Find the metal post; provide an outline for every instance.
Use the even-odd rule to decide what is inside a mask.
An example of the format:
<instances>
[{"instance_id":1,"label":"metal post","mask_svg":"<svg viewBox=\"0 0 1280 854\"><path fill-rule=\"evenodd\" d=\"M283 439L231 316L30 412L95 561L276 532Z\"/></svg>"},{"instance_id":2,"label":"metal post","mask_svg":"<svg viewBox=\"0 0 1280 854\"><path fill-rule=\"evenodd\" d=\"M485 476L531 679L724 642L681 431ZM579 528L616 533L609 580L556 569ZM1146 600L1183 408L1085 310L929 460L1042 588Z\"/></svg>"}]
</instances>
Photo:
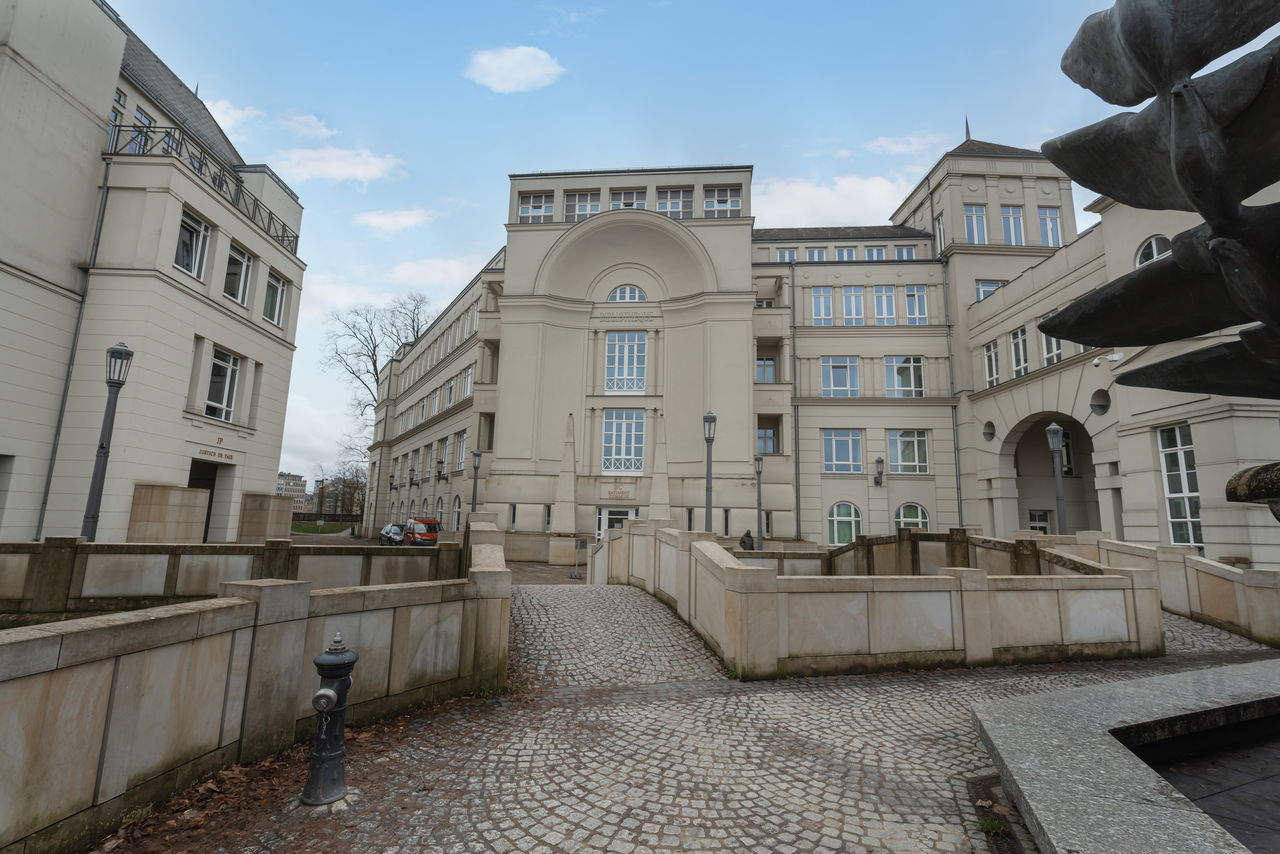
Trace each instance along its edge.
<instances>
[{"instance_id":1,"label":"metal post","mask_svg":"<svg viewBox=\"0 0 1280 854\"><path fill-rule=\"evenodd\" d=\"M321 680L321 686L313 697L312 704L319 714L308 776L300 797L301 803L309 805L324 805L346 797L344 728L348 694L352 683L350 675L358 658L356 653L347 649L340 633L335 633L334 639L326 650L313 660Z\"/></svg>"},{"instance_id":2,"label":"metal post","mask_svg":"<svg viewBox=\"0 0 1280 854\"><path fill-rule=\"evenodd\" d=\"M763 550L764 535L762 501L761 481L763 465L763 456L756 454L754 461L757 491L757 529L756 550Z\"/></svg>"},{"instance_id":3,"label":"metal post","mask_svg":"<svg viewBox=\"0 0 1280 854\"><path fill-rule=\"evenodd\" d=\"M108 394L94 467L90 484L81 534L88 542L95 542L100 511L100 507L110 449L118 397L121 385L110 384L108 388Z\"/></svg>"},{"instance_id":4,"label":"metal post","mask_svg":"<svg viewBox=\"0 0 1280 854\"><path fill-rule=\"evenodd\" d=\"M481 454L479 450L472 451L473 457L473 485L471 503L471 513L476 512L477 502L478 475L480 466Z\"/></svg>"},{"instance_id":5,"label":"metal post","mask_svg":"<svg viewBox=\"0 0 1280 854\"><path fill-rule=\"evenodd\" d=\"M1063 429L1054 422L1045 429L1050 449L1054 474L1057 512L1057 533L1065 536L1067 528L1062 472Z\"/></svg>"},{"instance_id":6,"label":"metal post","mask_svg":"<svg viewBox=\"0 0 1280 854\"><path fill-rule=\"evenodd\" d=\"M711 521L712 495L712 446L714 441L716 424L716 416L709 410L704 417L704 437L706 444L705 504L704 519L704 527L707 532L714 532Z\"/></svg>"}]
</instances>

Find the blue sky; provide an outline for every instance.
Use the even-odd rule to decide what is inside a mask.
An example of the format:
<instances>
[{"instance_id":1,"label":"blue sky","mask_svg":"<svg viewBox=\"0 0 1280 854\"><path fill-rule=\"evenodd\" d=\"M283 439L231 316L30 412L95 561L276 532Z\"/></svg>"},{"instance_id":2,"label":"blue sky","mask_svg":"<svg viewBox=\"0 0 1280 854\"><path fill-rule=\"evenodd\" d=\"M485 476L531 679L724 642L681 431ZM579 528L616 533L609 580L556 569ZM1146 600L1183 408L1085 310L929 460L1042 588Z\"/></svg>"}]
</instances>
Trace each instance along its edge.
<instances>
[{"instance_id":1,"label":"blue sky","mask_svg":"<svg viewBox=\"0 0 1280 854\"><path fill-rule=\"evenodd\" d=\"M701 164L754 164L753 209L760 227L881 223L939 154L962 141L966 115L975 138L1027 148L1116 111L1063 77L1057 63L1082 19L1107 2L998 0L807 3L691 2L684 0L557 6L540 4L222 0L193 13L166 0L109 0L128 24L214 111L247 161L268 163L289 182L305 206L299 254L307 264L281 467L313 479L320 463L332 468L349 419L342 376L321 371L325 316L330 310L423 290L442 308L504 241L508 172ZM1079 191L1077 207L1094 198Z\"/></svg>"}]
</instances>

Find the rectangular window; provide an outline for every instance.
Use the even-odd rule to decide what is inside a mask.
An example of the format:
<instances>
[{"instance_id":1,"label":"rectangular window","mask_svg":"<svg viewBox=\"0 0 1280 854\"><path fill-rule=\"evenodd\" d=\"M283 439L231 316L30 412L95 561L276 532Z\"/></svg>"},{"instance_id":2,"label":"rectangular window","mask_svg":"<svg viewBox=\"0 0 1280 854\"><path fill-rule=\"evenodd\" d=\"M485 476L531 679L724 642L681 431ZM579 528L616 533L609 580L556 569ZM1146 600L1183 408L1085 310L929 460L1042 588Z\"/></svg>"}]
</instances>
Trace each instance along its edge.
<instances>
[{"instance_id":1,"label":"rectangular window","mask_svg":"<svg viewBox=\"0 0 1280 854\"><path fill-rule=\"evenodd\" d=\"M896 474L928 474L928 466L926 432L922 430L888 430L889 454L889 472Z\"/></svg>"},{"instance_id":2,"label":"rectangular window","mask_svg":"<svg viewBox=\"0 0 1280 854\"><path fill-rule=\"evenodd\" d=\"M147 130L154 126L154 120L139 107L135 112L134 118L135 122L128 151L129 154L146 154L150 147L150 135Z\"/></svg>"},{"instance_id":3,"label":"rectangular window","mask_svg":"<svg viewBox=\"0 0 1280 854\"><path fill-rule=\"evenodd\" d=\"M759 424L757 428L757 448L756 453L762 455L777 453L777 427L772 424Z\"/></svg>"},{"instance_id":4,"label":"rectangular window","mask_svg":"<svg viewBox=\"0 0 1280 854\"><path fill-rule=\"evenodd\" d=\"M458 471L464 470L466 463L468 435L465 430L457 434L455 470Z\"/></svg>"},{"instance_id":5,"label":"rectangular window","mask_svg":"<svg viewBox=\"0 0 1280 854\"><path fill-rule=\"evenodd\" d=\"M537 194L527 194L519 196L519 204L518 223L548 223L553 221L554 211L553 207L554 198L552 193L541 193Z\"/></svg>"},{"instance_id":6,"label":"rectangular window","mask_svg":"<svg viewBox=\"0 0 1280 854\"><path fill-rule=\"evenodd\" d=\"M856 251L854 247L838 247L836 250L836 257L837 261L842 261L851 262L856 260Z\"/></svg>"},{"instance_id":7,"label":"rectangular window","mask_svg":"<svg viewBox=\"0 0 1280 854\"><path fill-rule=\"evenodd\" d=\"M1028 530L1036 531L1040 533L1047 534L1051 534L1051 524L1052 516L1051 511L1043 510L1028 510Z\"/></svg>"},{"instance_id":8,"label":"rectangular window","mask_svg":"<svg viewBox=\"0 0 1280 854\"><path fill-rule=\"evenodd\" d=\"M741 186L731 187L704 187L704 218L717 218L736 217L741 215Z\"/></svg>"},{"instance_id":9,"label":"rectangular window","mask_svg":"<svg viewBox=\"0 0 1280 854\"><path fill-rule=\"evenodd\" d=\"M909 246L897 246L895 250L897 260L915 260L915 247Z\"/></svg>"},{"instance_id":10,"label":"rectangular window","mask_svg":"<svg viewBox=\"0 0 1280 854\"><path fill-rule=\"evenodd\" d=\"M643 210L646 206L646 190L615 190L611 191L610 210L631 209Z\"/></svg>"},{"instance_id":11,"label":"rectangular window","mask_svg":"<svg viewBox=\"0 0 1280 854\"><path fill-rule=\"evenodd\" d=\"M693 189L681 188L679 189L657 189L657 211L669 217L680 219L693 217Z\"/></svg>"},{"instance_id":12,"label":"rectangular window","mask_svg":"<svg viewBox=\"0 0 1280 854\"><path fill-rule=\"evenodd\" d=\"M983 244L987 243L985 225L985 205L964 205L966 241L971 244Z\"/></svg>"},{"instance_id":13,"label":"rectangular window","mask_svg":"<svg viewBox=\"0 0 1280 854\"><path fill-rule=\"evenodd\" d=\"M807 260L810 262L824 262L826 259L826 249L807 249Z\"/></svg>"},{"instance_id":14,"label":"rectangular window","mask_svg":"<svg viewBox=\"0 0 1280 854\"><path fill-rule=\"evenodd\" d=\"M644 421L644 409L605 409L604 414L602 469L605 473L640 473L643 469Z\"/></svg>"},{"instance_id":15,"label":"rectangular window","mask_svg":"<svg viewBox=\"0 0 1280 854\"><path fill-rule=\"evenodd\" d=\"M831 287L814 287L812 291L812 310L814 326L832 326L832 318Z\"/></svg>"},{"instance_id":16,"label":"rectangular window","mask_svg":"<svg viewBox=\"0 0 1280 854\"><path fill-rule=\"evenodd\" d=\"M251 259L248 254L233 245L229 252L223 290L223 294L241 305L245 304L250 276L251 266Z\"/></svg>"},{"instance_id":17,"label":"rectangular window","mask_svg":"<svg viewBox=\"0 0 1280 854\"><path fill-rule=\"evenodd\" d=\"M988 297L1005 284L1003 281L997 281L975 280L976 301L980 301Z\"/></svg>"},{"instance_id":18,"label":"rectangular window","mask_svg":"<svg viewBox=\"0 0 1280 854\"><path fill-rule=\"evenodd\" d=\"M240 362L240 358L215 347L213 351L211 371L206 403L206 415L228 422L232 421Z\"/></svg>"},{"instance_id":19,"label":"rectangular window","mask_svg":"<svg viewBox=\"0 0 1280 854\"><path fill-rule=\"evenodd\" d=\"M444 405L446 409L452 406L454 402L455 383L455 379L450 379L445 386Z\"/></svg>"},{"instance_id":20,"label":"rectangular window","mask_svg":"<svg viewBox=\"0 0 1280 854\"><path fill-rule=\"evenodd\" d=\"M463 386L462 397L465 398L470 397L472 393L472 383L474 366L469 366L464 370L463 381Z\"/></svg>"},{"instance_id":21,"label":"rectangular window","mask_svg":"<svg viewBox=\"0 0 1280 854\"><path fill-rule=\"evenodd\" d=\"M909 285L905 287L906 305L906 325L926 325L928 321L926 286L920 285Z\"/></svg>"},{"instance_id":22,"label":"rectangular window","mask_svg":"<svg viewBox=\"0 0 1280 854\"><path fill-rule=\"evenodd\" d=\"M565 193L565 222L573 222L583 220L600 211L600 193L596 192L587 192Z\"/></svg>"},{"instance_id":23,"label":"rectangular window","mask_svg":"<svg viewBox=\"0 0 1280 854\"><path fill-rule=\"evenodd\" d=\"M850 356L822 356L821 361L822 383L822 398L846 398L858 396L858 358Z\"/></svg>"},{"instance_id":24,"label":"rectangular window","mask_svg":"<svg viewBox=\"0 0 1280 854\"><path fill-rule=\"evenodd\" d=\"M862 469L861 442L861 430L853 429L823 429L824 473L860 473Z\"/></svg>"},{"instance_id":25,"label":"rectangular window","mask_svg":"<svg viewBox=\"0 0 1280 854\"><path fill-rule=\"evenodd\" d=\"M1196 467L1190 425L1183 425L1161 428L1157 431L1167 510L1169 519L1171 542L1175 544L1203 546L1200 516L1200 500Z\"/></svg>"},{"instance_id":26,"label":"rectangular window","mask_svg":"<svg viewBox=\"0 0 1280 854\"><path fill-rule=\"evenodd\" d=\"M919 356L885 356L886 397L923 397L923 358Z\"/></svg>"},{"instance_id":27,"label":"rectangular window","mask_svg":"<svg viewBox=\"0 0 1280 854\"><path fill-rule=\"evenodd\" d=\"M797 250L793 248L786 249L777 249L777 261L781 263L786 263L795 262Z\"/></svg>"},{"instance_id":28,"label":"rectangular window","mask_svg":"<svg viewBox=\"0 0 1280 854\"><path fill-rule=\"evenodd\" d=\"M1023 210L1021 206L1001 206L1001 215L1004 241L1006 245L1017 246L1025 245L1023 226Z\"/></svg>"},{"instance_id":29,"label":"rectangular window","mask_svg":"<svg viewBox=\"0 0 1280 854\"><path fill-rule=\"evenodd\" d=\"M945 246L945 240L944 219L943 215L939 215L935 220L935 249L937 254L941 254Z\"/></svg>"},{"instance_id":30,"label":"rectangular window","mask_svg":"<svg viewBox=\"0 0 1280 854\"><path fill-rule=\"evenodd\" d=\"M896 324L894 290L894 286L875 286L874 290L875 308L875 326L892 326Z\"/></svg>"},{"instance_id":31,"label":"rectangular window","mask_svg":"<svg viewBox=\"0 0 1280 854\"><path fill-rule=\"evenodd\" d=\"M1060 339L1041 332L1042 349L1045 366L1056 364L1062 360L1062 344Z\"/></svg>"},{"instance_id":32,"label":"rectangular window","mask_svg":"<svg viewBox=\"0 0 1280 854\"><path fill-rule=\"evenodd\" d=\"M755 308L774 308L774 299L757 299L755 302Z\"/></svg>"},{"instance_id":33,"label":"rectangular window","mask_svg":"<svg viewBox=\"0 0 1280 854\"><path fill-rule=\"evenodd\" d=\"M983 346L986 382L987 389L996 386L999 382L998 345L997 341L990 341Z\"/></svg>"},{"instance_id":34,"label":"rectangular window","mask_svg":"<svg viewBox=\"0 0 1280 854\"><path fill-rule=\"evenodd\" d=\"M208 225L193 215L184 211L180 225L174 265L198 279L202 278L204 265L210 230Z\"/></svg>"},{"instance_id":35,"label":"rectangular window","mask_svg":"<svg viewBox=\"0 0 1280 854\"><path fill-rule=\"evenodd\" d=\"M869 261L881 261L885 260L885 251L886 247L882 246L870 246L864 248L864 260Z\"/></svg>"},{"instance_id":36,"label":"rectangular window","mask_svg":"<svg viewBox=\"0 0 1280 854\"><path fill-rule=\"evenodd\" d=\"M765 356L756 358L756 372L755 383L769 383L771 384L775 382L775 357L771 356Z\"/></svg>"},{"instance_id":37,"label":"rectangular window","mask_svg":"<svg viewBox=\"0 0 1280 854\"><path fill-rule=\"evenodd\" d=\"M865 322L863 298L863 288L859 286L847 286L842 288L843 314L843 326L863 326Z\"/></svg>"},{"instance_id":38,"label":"rectangular window","mask_svg":"<svg viewBox=\"0 0 1280 854\"><path fill-rule=\"evenodd\" d=\"M268 274L266 290L264 301L263 317L271 323L278 326L282 326L283 322L287 288L287 283L273 271Z\"/></svg>"},{"instance_id":39,"label":"rectangular window","mask_svg":"<svg viewBox=\"0 0 1280 854\"><path fill-rule=\"evenodd\" d=\"M108 152L115 153L119 132L119 127L122 121L122 114L118 109L110 109L109 118L107 148Z\"/></svg>"},{"instance_id":40,"label":"rectangular window","mask_svg":"<svg viewBox=\"0 0 1280 854\"><path fill-rule=\"evenodd\" d=\"M1061 247L1060 209L1051 207L1042 207L1038 209L1041 235L1041 241L1044 246Z\"/></svg>"},{"instance_id":41,"label":"rectangular window","mask_svg":"<svg viewBox=\"0 0 1280 854\"><path fill-rule=\"evenodd\" d=\"M1029 363L1025 327L1022 327L1010 333L1010 345L1012 370L1014 378L1023 376L1028 373Z\"/></svg>"},{"instance_id":42,"label":"rectangular window","mask_svg":"<svg viewBox=\"0 0 1280 854\"><path fill-rule=\"evenodd\" d=\"M606 370L605 393L643 393L645 389L646 333L641 331L607 332L606 337Z\"/></svg>"},{"instance_id":43,"label":"rectangular window","mask_svg":"<svg viewBox=\"0 0 1280 854\"><path fill-rule=\"evenodd\" d=\"M430 402L430 415L435 416L439 411L439 404L440 392L438 388L431 393Z\"/></svg>"}]
</instances>

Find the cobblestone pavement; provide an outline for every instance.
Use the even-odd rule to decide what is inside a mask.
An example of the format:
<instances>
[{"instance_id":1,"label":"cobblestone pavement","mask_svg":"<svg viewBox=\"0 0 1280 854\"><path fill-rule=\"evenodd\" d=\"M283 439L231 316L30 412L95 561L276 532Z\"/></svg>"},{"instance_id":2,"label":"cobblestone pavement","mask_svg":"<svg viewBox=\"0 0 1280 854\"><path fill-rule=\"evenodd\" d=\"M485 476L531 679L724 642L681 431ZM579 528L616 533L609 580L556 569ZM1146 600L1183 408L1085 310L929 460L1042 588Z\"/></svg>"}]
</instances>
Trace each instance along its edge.
<instances>
[{"instance_id":1,"label":"cobblestone pavement","mask_svg":"<svg viewBox=\"0 0 1280 854\"><path fill-rule=\"evenodd\" d=\"M347 774L362 796L344 812L316 814L284 810L237 817L242 842L223 851L494 852L607 852L710 851L988 852L965 788L967 778L992 771L969 720L971 704L1026 694L1250 660L1279 653L1212 628L1166 615L1169 656L1149 661L1087 662L740 683L727 679L719 663L668 609L633 587L519 586L514 591L511 674L521 689L514 695L453 703L409 718L396 737L353 749Z\"/></svg>"}]
</instances>

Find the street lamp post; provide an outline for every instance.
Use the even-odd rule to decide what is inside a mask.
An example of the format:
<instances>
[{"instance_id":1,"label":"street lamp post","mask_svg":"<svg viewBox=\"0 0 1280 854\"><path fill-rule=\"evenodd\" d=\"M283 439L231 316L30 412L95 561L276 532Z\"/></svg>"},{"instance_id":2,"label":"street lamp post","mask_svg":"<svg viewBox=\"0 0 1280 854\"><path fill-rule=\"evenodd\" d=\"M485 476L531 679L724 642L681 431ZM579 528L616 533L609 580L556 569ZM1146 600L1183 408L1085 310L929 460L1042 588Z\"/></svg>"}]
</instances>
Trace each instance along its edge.
<instances>
[{"instance_id":1,"label":"street lamp post","mask_svg":"<svg viewBox=\"0 0 1280 854\"><path fill-rule=\"evenodd\" d=\"M1063 536L1066 532L1067 526L1063 485L1063 463L1062 459L1063 443L1063 429L1054 421L1046 429L1046 433L1052 458L1055 486L1057 513L1057 533Z\"/></svg>"},{"instance_id":2,"label":"street lamp post","mask_svg":"<svg viewBox=\"0 0 1280 854\"><path fill-rule=\"evenodd\" d=\"M711 518L712 496L712 447L715 437L717 418L713 412L709 411L703 416L704 437L706 444L705 508L704 523L706 532L713 532Z\"/></svg>"},{"instance_id":3,"label":"street lamp post","mask_svg":"<svg viewBox=\"0 0 1280 854\"><path fill-rule=\"evenodd\" d=\"M106 378L108 393L95 463L91 479L81 535L89 542L95 541L116 410L119 392L125 383L134 352L121 342L107 349Z\"/></svg>"},{"instance_id":4,"label":"street lamp post","mask_svg":"<svg viewBox=\"0 0 1280 854\"><path fill-rule=\"evenodd\" d=\"M764 460L762 455L757 454L754 458L754 466L756 478L757 494L757 527L756 550L763 550L764 535L762 501L761 480Z\"/></svg>"},{"instance_id":5,"label":"street lamp post","mask_svg":"<svg viewBox=\"0 0 1280 854\"><path fill-rule=\"evenodd\" d=\"M477 497L478 477L481 459L481 452L478 450L473 450L472 454L473 460L473 485L471 503L471 512L475 513L477 505Z\"/></svg>"},{"instance_id":6,"label":"street lamp post","mask_svg":"<svg viewBox=\"0 0 1280 854\"><path fill-rule=\"evenodd\" d=\"M324 509L323 492L325 481L323 478L317 478L315 482L316 486L317 504L317 533L321 533L324 523Z\"/></svg>"}]
</instances>

